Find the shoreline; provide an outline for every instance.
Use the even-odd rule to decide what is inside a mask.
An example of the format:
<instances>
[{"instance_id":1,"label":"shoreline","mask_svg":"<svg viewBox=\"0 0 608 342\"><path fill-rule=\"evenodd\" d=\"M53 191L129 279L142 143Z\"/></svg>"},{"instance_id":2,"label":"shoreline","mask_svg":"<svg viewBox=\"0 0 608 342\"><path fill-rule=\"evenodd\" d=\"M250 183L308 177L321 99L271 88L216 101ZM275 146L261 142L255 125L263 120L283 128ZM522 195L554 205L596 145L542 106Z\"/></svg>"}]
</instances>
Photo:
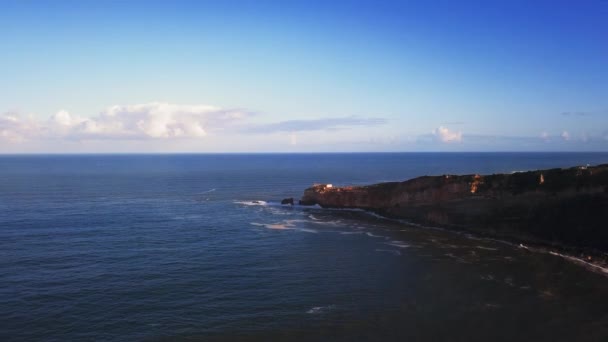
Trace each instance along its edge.
<instances>
[{"instance_id":1,"label":"shoreline","mask_svg":"<svg viewBox=\"0 0 608 342\"><path fill-rule=\"evenodd\" d=\"M425 229L436 230L465 237L466 239L491 241L517 248L521 248L533 253L539 253L548 254L562 258L586 268L591 271L608 277L608 253L597 251L585 251L586 253L595 257L592 262L585 260L584 257L577 257L575 251L566 246L559 246L544 244L532 241L505 239L499 237L485 236L478 233L466 230L458 230L442 227L428 226L407 221L403 219L387 217L372 211L356 208L322 208L320 209L333 210L344 210L360 212L380 219L387 220L420 229ZM302 208L308 208L311 206L302 206Z\"/></svg>"},{"instance_id":2,"label":"shoreline","mask_svg":"<svg viewBox=\"0 0 608 342\"><path fill-rule=\"evenodd\" d=\"M466 234L473 234L481 238L497 239L515 245L519 245L559 256L598 270L608 276L608 230L603 227L608 220L608 163L595 166L581 166L559 169L551 169L520 172L510 174L422 176L401 182L391 182L360 186L335 187L330 184L316 184L306 190L298 203L303 206L317 205L329 209L353 209L362 210L384 218L401 222L405 224Z\"/></svg>"}]
</instances>

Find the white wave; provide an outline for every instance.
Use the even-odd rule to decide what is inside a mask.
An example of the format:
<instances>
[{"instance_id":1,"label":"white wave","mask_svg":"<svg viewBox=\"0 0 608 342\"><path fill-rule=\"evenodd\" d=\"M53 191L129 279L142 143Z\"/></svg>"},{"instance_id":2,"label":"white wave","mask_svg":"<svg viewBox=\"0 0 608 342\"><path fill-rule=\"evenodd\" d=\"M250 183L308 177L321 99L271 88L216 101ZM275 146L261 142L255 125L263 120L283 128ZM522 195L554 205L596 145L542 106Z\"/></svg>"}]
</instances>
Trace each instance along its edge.
<instances>
[{"instance_id":1,"label":"white wave","mask_svg":"<svg viewBox=\"0 0 608 342\"><path fill-rule=\"evenodd\" d=\"M401 241L392 241L390 242L385 244L396 247L401 248L408 248L412 246Z\"/></svg>"},{"instance_id":2,"label":"white wave","mask_svg":"<svg viewBox=\"0 0 608 342\"><path fill-rule=\"evenodd\" d=\"M493 248L481 246L475 246L475 248L484 250L488 250L495 251L500 250L497 248Z\"/></svg>"},{"instance_id":3,"label":"white wave","mask_svg":"<svg viewBox=\"0 0 608 342\"><path fill-rule=\"evenodd\" d=\"M371 237L378 238L384 238L384 236L376 235L373 234L369 232L368 232L365 234Z\"/></svg>"},{"instance_id":4,"label":"white wave","mask_svg":"<svg viewBox=\"0 0 608 342\"><path fill-rule=\"evenodd\" d=\"M293 208L305 209L303 210L310 209L324 209L324 208L317 204L311 205L304 205L294 204Z\"/></svg>"},{"instance_id":5,"label":"white wave","mask_svg":"<svg viewBox=\"0 0 608 342\"><path fill-rule=\"evenodd\" d=\"M292 227L294 226L287 223L273 223L269 224L263 223L252 222L249 224L256 226L261 226L270 229L284 230L289 229L295 229Z\"/></svg>"},{"instance_id":6,"label":"white wave","mask_svg":"<svg viewBox=\"0 0 608 342\"><path fill-rule=\"evenodd\" d=\"M286 230L290 229L308 233L318 233L320 232L314 229L298 227L298 223L311 223L307 220L295 219L291 219L289 220L285 220L277 222L270 223L266 223L250 222L251 225L264 227L270 229L282 230Z\"/></svg>"},{"instance_id":7,"label":"white wave","mask_svg":"<svg viewBox=\"0 0 608 342\"><path fill-rule=\"evenodd\" d=\"M324 209L318 205L308 206L304 206L296 204L292 205L283 205L279 202L272 201L256 200L243 201L241 200L234 200L233 203L238 204L249 206L270 206L274 207L279 208L285 211L288 209L291 211L293 209L303 210L310 209Z\"/></svg>"},{"instance_id":8,"label":"white wave","mask_svg":"<svg viewBox=\"0 0 608 342\"><path fill-rule=\"evenodd\" d=\"M600 273L606 275L608 275L608 268L583 260L583 259L559 253L553 251L549 251L549 254L552 255L560 257L575 263L583 266L589 269Z\"/></svg>"},{"instance_id":9,"label":"white wave","mask_svg":"<svg viewBox=\"0 0 608 342\"><path fill-rule=\"evenodd\" d=\"M266 201L258 200L254 200L252 201L234 201L234 203L239 204L250 206L266 206L268 203Z\"/></svg>"},{"instance_id":10,"label":"white wave","mask_svg":"<svg viewBox=\"0 0 608 342\"><path fill-rule=\"evenodd\" d=\"M311 314L320 314L325 313L330 310L331 310L336 306L332 305L328 305L330 306L320 306L314 307L308 310L306 313Z\"/></svg>"},{"instance_id":11,"label":"white wave","mask_svg":"<svg viewBox=\"0 0 608 342\"><path fill-rule=\"evenodd\" d=\"M369 211L365 211L368 215L382 220L393 220L389 218L373 212Z\"/></svg>"},{"instance_id":12,"label":"white wave","mask_svg":"<svg viewBox=\"0 0 608 342\"><path fill-rule=\"evenodd\" d=\"M312 223L323 225L337 226L341 226L345 224L340 220L334 220L332 221L313 221Z\"/></svg>"},{"instance_id":13,"label":"white wave","mask_svg":"<svg viewBox=\"0 0 608 342\"><path fill-rule=\"evenodd\" d=\"M288 220L283 221L290 225L294 225L298 223L313 224L323 226L340 226L342 225L340 221L323 221L319 220L315 221L314 220L298 219L292 219Z\"/></svg>"},{"instance_id":14,"label":"white wave","mask_svg":"<svg viewBox=\"0 0 608 342\"><path fill-rule=\"evenodd\" d=\"M311 233L319 233L318 231L311 229L301 228L296 229L299 231Z\"/></svg>"},{"instance_id":15,"label":"white wave","mask_svg":"<svg viewBox=\"0 0 608 342\"><path fill-rule=\"evenodd\" d=\"M218 189L214 188L212 189L198 193L196 194L204 194L216 191Z\"/></svg>"}]
</instances>

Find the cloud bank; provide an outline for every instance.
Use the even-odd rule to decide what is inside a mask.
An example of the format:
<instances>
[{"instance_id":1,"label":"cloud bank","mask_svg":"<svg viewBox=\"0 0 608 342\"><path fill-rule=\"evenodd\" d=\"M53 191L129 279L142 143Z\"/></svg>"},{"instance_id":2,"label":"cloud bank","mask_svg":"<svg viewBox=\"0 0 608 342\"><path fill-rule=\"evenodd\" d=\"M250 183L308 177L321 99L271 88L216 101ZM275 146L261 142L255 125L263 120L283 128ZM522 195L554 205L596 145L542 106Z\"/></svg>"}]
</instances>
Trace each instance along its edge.
<instances>
[{"instance_id":1,"label":"cloud bank","mask_svg":"<svg viewBox=\"0 0 608 342\"><path fill-rule=\"evenodd\" d=\"M21 142L39 134L42 130L41 125L35 120L30 117L23 117L16 113L8 112L0 115L0 141L6 141L12 143L16 143Z\"/></svg>"},{"instance_id":2,"label":"cloud bank","mask_svg":"<svg viewBox=\"0 0 608 342\"><path fill-rule=\"evenodd\" d=\"M62 109L46 120L13 112L0 113L0 153L93 152L202 152L343 151L389 150L394 151L429 151L534 150L604 150L608 141L608 131L585 131L557 130L552 133L542 129L537 136L500 136L477 133L464 133L442 125L425 134L418 134L414 131L404 132L400 126L387 124L387 120L382 118L364 118L353 116L278 121L267 123L256 122L255 114L251 111L223 108L206 105L183 105L159 102L141 104L110 106L90 118L76 115Z\"/></svg>"},{"instance_id":3,"label":"cloud bank","mask_svg":"<svg viewBox=\"0 0 608 342\"><path fill-rule=\"evenodd\" d=\"M0 138L12 142L17 142L32 139L102 140L107 139L130 140L157 139L191 139L205 137L209 131L222 129L245 119L253 114L238 110L228 110L217 107L205 105L180 105L158 102L133 105L120 105L108 107L96 116L88 118L73 115L62 109L46 121L38 121L12 113L6 113L0 117Z\"/></svg>"},{"instance_id":4,"label":"cloud bank","mask_svg":"<svg viewBox=\"0 0 608 342\"><path fill-rule=\"evenodd\" d=\"M291 120L259 125L253 125L245 121L255 114L241 110L229 110L207 105L181 105L159 102L143 104L110 106L94 117L83 117L72 114L65 110L60 110L47 120L36 120L13 113L0 114L0 140L12 142L21 142L26 140L47 139L78 140L151 140L197 139L205 137L209 132L229 131L233 133L250 134L289 133L343 129L357 127L382 125L387 121L381 118L340 117L309 120Z\"/></svg>"}]
</instances>

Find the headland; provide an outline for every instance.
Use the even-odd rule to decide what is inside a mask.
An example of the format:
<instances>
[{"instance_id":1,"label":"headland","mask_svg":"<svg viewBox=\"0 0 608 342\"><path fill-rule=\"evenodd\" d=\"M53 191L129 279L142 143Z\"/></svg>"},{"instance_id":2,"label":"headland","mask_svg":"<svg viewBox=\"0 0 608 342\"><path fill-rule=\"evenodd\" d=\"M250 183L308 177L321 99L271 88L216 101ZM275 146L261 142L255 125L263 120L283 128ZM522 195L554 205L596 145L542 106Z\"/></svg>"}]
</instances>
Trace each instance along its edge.
<instances>
[{"instance_id":1,"label":"headland","mask_svg":"<svg viewBox=\"0 0 608 342\"><path fill-rule=\"evenodd\" d=\"M604 264L608 250L608 164L593 166L582 166L500 174L484 175L475 174L459 175L424 176L400 182L389 182L363 186L334 186L330 184L317 184L305 190L299 204L304 205L318 205L324 208L355 208L367 210L386 217L405 220L417 224L473 233L486 237L496 238L518 243L529 243L534 245L555 247L588 259L599 258L598 262Z\"/></svg>"}]
</instances>

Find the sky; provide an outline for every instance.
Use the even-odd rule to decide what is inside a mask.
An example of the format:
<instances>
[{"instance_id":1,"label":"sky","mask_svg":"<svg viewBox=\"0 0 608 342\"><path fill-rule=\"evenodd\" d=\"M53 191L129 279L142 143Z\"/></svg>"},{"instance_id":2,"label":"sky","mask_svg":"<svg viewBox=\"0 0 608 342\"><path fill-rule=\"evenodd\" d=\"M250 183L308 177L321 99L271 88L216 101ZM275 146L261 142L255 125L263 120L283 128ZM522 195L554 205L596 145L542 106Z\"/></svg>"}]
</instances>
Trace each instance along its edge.
<instances>
[{"instance_id":1,"label":"sky","mask_svg":"<svg viewBox=\"0 0 608 342\"><path fill-rule=\"evenodd\" d=\"M103 153L344 152L508 151L608 151L608 0L550 1L309 1L48 1L0 0L0 153Z\"/></svg>"}]
</instances>

